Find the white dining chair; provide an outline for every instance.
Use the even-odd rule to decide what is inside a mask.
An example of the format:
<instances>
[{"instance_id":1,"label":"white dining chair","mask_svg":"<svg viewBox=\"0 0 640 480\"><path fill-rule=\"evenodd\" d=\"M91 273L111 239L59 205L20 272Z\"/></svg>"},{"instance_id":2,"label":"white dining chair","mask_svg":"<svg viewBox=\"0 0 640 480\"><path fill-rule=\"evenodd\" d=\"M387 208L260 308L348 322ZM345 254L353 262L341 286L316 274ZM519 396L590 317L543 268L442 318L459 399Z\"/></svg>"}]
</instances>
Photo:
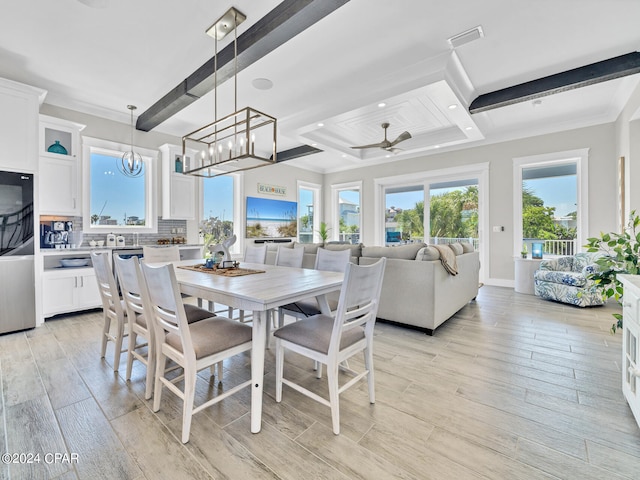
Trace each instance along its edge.
<instances>
[{"instance_id":1,"label":"white dining chair","mask_svg":"<svg viewBox=\"0 0 640 480\"><path fill-rule=\"evenodd\" d=\"M91 252L90 257L95 272L103 308L103 328L101 340L101 358L105 358L108 341L114 342L114 353L113 368L114 372L118 372L121 354L125 351L122 347L124 338L127 334L125 331L127 320L126 310L123 301L120 297L117 286L116 281L111 268L111 263L108 252ZM114 321L113 332L111 322Z\"/></svg>"},{"instance_id":2,"label":"white dining chair","mask_svg":"<svg viewBox=\"0 0 640 480\"><path fill-rule=\"evenodd\" d=\"M362 266L349 263L346 268L344 280L335 317L321 314L289 324L275 331L276 347L276 402L282 402L282 389L283 383L331 409L333 433L340 434L339 394L363 378L367 376L369 400L371 404L375 403L373 352L373 336L386 259L384 257L372 265ZM329 401L319 395L283 376L284 358L285 349L307 357L326 366L329 394ZM360 373L340 365L358 352L364 352L364 370ZM339 368L354 377L341 386L339 384Z\"/></svg>"},{"instance_id":3,"label":"white dining chair","mask_svg":"<svg viewBox=\"0 0 640 480\"><path fill-rule=\"evenodd\" d=\"M344 272L350 260L351 251L349 249L341 250L329 250L318 247L314 269L318 270L327 271ZM320 308L316 299L314 297L282 306L278 310L278 327L284 326L284 319L285 315L293 316L297 319L303 319L321 313ZM327 298L331 312L337 308L338 301L337 297L328 295Z\"/></svg>"},{"instance_id":4,"label":"white dining chair","mask_svg":"<svg viewBox=\"0 0 640 480\"><path fill-rule=\"evenodd\" d=\"M277 250L275 261L275 265L280 266L298 268L302 268L303 261L304 257L304 248L292 248L281 246L279 246Z\"/></svg>"},{"instance_id":5,"label":"white dining chair","mask_svg":"<svg viewBox=\"0 0 640 480\"><path fill-rule=\"evenodd\" d=\"M246 263L266 264L267 248L267 243L260 244L247 245L245 249L243 261Z\"/></svg>"},{"instance_id":6,"label":"white dining chair","mask_svg":"<svg viewBox=\"0 0 640 480\"><path fill-rule=\"evenodd\" d=\"M152 322L147 320L153 315L150 304L150 300L145 281L137 257L121 258L116 254L114 261L122 293L128 320L128 349L126 375L125 379L129 381L131 377L133 361L138 359L146 368L145 399L150 399L152 395L156 356L155 351L155 333ZM193 323L216 315L206 310L190 304L184 304L185 310L188 323ZM145 343L138 343L138 336L145 340ZM138 350L146 347L146 354Z\"/></svg>"},{"instance_id":7,"label":"white dining chair","mask_svg":"<svg viewBox=\"0 0 640 480\"><path fill-rule=\"evenodd\" d=\"M230 357L252 349L252 327L223 317L208 318L192 324L188 324L174 269L172 264L157 266L142 264L143 275L147 283L151 306L153 311L152 320L154 322L157 359L154 386L153 412L157 412L160 407L163 385L183 400L182 442L186 443L189 439L192 416L203 409L221 401L251 384L251 380L244 381L194 408L195 387L198 371L209 368ZM182 376L172 379L168 378L165 373L167 359L171 359L185 370ZM184 386L182 390L175 384L184 379ZM222 377L222 369L218 368L218 375L220 382Z\"/></svg>"},{"instance_id":8,"label":"white dining chair","mask_svg":"<svg viewBox=\"0 0 640 480\"><path fill-rule=\"evenodd\" d=\"M243 262L246 263L265 264L267 253L267 243L248 245L245 248ZM243 323L250 321L251 315L246 315L244 310L239 310L239 321ZM228 312L229 318L233 318L233 308L229 306Z\"/></svg>"}]
</instances>

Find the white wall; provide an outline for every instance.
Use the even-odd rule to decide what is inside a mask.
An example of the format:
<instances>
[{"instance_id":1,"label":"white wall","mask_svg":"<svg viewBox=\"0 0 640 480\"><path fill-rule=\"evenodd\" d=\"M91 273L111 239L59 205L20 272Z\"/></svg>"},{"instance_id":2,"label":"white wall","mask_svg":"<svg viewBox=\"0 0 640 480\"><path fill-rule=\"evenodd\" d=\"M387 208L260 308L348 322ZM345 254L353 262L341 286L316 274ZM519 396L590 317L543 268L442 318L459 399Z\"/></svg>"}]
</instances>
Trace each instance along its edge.
<instances>
[{"instance_id":1,"label":"white wall","mask_svg":"<svg viewBox=\"0 0 640 480\"><path fill-rule=\"evenodd\" d=\"M498 233L488 232L487 244L490 250L490 260L487 283L510 285L514 278L513 247L513 158L585 148L589 148L589 237L603 231L615 230L616 194L616 140L614 123L598 126L478 147L426 156L372 167L357 169L325 175L324 187L326 220L330 214L330 185L358 180L363 180L362 205L363 225L362 240L364 244L371 244L374 234L374 212L372 208L375 178L413 173L484 162L489 162L489 224L505 226L505 231Z\"/></svg>"},{"instance_id":2,"label":"white wall","mask_svg":"<svg viewBox=\"0 0 640 480\"><path fill-rule=\"evenodd\" d=\"M640 180L640 165L637 160L640 160L640 120L632 120L640 108L640 84L630 97L618 118L615 124L616 129L617 157L625 156L625 211L627 215L633 210L640 212L640 190L631 188L633 185L637 185Z\"/></svg>"}]
</instances>

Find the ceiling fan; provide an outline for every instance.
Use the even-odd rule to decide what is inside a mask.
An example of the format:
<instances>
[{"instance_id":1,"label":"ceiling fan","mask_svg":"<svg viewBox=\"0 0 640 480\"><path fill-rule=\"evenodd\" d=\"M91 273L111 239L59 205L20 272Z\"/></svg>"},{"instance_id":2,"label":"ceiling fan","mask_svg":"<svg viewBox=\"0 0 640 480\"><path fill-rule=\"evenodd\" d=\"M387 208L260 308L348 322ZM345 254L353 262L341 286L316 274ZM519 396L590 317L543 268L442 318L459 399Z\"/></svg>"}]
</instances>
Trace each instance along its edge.
<instances>
[{"instance_id":1,"label":"ceiling fan","mask_svg":"<svg viewBox=\"0 0 640 480\"><path fill-rule=\"evenodd\" d=\"M400 151L403 149L394 148L397 144L408 139L413 138L409 132L405 131L398 136L395 140L391 141L387 140L387 130L390 124L385 122L381 125L384 130L384 140L381 142L373 144L358 146L354 146L350 148L355 149L380 148L389 152L395 152Z\"/></svg>"}]
</instances>

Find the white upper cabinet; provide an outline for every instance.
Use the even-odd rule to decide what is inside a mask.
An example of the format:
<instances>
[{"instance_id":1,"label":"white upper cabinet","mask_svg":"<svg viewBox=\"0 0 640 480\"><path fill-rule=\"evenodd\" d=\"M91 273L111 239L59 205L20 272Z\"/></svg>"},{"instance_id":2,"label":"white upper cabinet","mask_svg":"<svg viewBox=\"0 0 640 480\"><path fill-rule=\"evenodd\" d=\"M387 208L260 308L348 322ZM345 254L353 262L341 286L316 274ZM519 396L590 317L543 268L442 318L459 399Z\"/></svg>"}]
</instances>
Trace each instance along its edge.
<instances>
[{"instance_id":1,"label":"white upper cabinet","mask_svg":"<svg viewBox=\"0 0 640 480\"><path fill-rule=\"evenodd\" d=\"M39 169L40 174L39 189L40 214L69 215L81 215L81 160L80 133L85 125L78 124L40 114Z\"/></svg>"},{"instance_id":2,"label":"white upper cabinet","mask_svg":"<svg viewBox=\"0 0 640 480\"><path fill-rule=\"evenodd\" d=\"M37 152L38 138L38 116L39 106L47 93L43 90L4 79L0 79L0 169L21 172L36 173L38 158Z\"/></svg>"},{"instance_id":3,"label":"white upper cabinet","mask_svg":"<svg viewBox=\"0 0 640 480\"><path fill-rule=\"evenodd\" d=\"M182 148L174 145L165 144L160 147L162 155L162 168L161 172L162 182L162 219L194 220L196 216L197 193L196 188L196 178L192 176L181 173L184 168L184 160L182 157ZM191 158L195 158L192 153Z\"/></svg>"}]
</instances>

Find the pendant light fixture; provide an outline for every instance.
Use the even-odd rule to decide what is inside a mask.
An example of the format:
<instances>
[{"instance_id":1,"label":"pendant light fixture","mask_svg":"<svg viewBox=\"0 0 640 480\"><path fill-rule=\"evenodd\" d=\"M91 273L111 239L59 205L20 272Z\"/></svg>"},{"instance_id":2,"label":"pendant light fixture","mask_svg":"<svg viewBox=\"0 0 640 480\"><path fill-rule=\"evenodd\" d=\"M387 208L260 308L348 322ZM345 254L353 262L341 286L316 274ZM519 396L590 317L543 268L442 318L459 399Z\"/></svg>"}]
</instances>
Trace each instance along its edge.
<instances>
[{"instance_id":1,"label":"pendant light fixture","mask_svg":"<svg viewBox=\"0 0 640 480\"><path fill-rule=\"evenodd\" d=\"M138 108L133 105L127 105L127 107L130 111L131 119L130 129L131 133L130 142L130 150L124 153L120 161L116 162L119 172L128 177L139 177L144 172L144 162L140 154L134 152L133 145L133 136L134 130L133 111Z\"/></svg>"},{"instance_id":2,"label":"pendant light fixture","mask_svg":"<svg viewBox=\"0 0 640 480\"><path fill-rule=\"evenodd\" d=\"M275 164L276 160L276 119L253 108L247 107L239 110L237 106L237 27L246 19L245 15L232 7L207 30L207 34L215 38L214 75L214 121L182 137L182 151L184 160L183 173L203 177L213 177ZM233 31L234 33L234 112L219 119L217 109L217 80L218 41Z\"/></svg>"}]
</instances>

